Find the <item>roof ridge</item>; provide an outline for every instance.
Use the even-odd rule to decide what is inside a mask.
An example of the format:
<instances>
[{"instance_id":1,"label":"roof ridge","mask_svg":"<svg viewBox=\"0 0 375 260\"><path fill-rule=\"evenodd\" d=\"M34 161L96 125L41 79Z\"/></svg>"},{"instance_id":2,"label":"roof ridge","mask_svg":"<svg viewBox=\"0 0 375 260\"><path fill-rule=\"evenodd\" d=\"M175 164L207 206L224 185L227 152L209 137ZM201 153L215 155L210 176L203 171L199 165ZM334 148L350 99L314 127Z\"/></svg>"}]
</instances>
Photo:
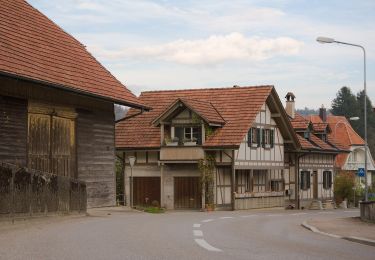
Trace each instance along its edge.
<instances>
[{"instance_id":1,"label":"roof ridge","mask_svg":"<svg viewBox=\"0 0 375 260\"><path fill-rule=\"evenodd\" d=\"M232 87L214 87L210 88L210 87L197 88L193 88L187 89L189 88L182 89L164 90L158 90L142 91L141 94L146 93L154 93L173 92L192 91L211 90L231 89L240 89L259 88L271 88L275 86L273 85L253 85L255 86L250 86Z\"/></svg>"}]
</instances>

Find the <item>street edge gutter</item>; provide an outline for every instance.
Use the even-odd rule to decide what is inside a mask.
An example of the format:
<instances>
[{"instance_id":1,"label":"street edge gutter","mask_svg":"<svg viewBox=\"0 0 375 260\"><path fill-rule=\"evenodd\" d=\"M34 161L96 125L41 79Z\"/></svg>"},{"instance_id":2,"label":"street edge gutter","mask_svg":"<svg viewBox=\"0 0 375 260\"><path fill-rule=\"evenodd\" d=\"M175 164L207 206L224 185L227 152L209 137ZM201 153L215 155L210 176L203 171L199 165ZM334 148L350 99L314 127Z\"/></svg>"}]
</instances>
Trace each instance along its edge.
<instances>
[{"instance_id":1,"label":"street edge gutter","mask_svg":"<svg viewBox=\"0 0 375 260\"><path fill-rule=\"evenodd\" d=\"M345 236L341 236L334 234L323 232L321 231L317 228L309 224L305 221L301 223L301 226L315 233L316 233L334 238L343 239L349 241L358 243L370 246L374 246L375 248L375 240L368 239L364 238L351 236L347 237Z\"/></svg>"}]
</instances>

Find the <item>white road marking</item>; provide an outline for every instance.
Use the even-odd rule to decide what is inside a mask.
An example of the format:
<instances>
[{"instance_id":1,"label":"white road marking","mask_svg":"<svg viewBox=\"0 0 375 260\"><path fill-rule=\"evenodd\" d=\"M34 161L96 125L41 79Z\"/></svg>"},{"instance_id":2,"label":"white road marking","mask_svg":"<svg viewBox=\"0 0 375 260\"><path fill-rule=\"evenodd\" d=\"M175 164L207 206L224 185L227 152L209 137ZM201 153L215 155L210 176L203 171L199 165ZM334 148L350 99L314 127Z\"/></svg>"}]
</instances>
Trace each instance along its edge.
<instances>
[{"instance_id":1,"label":"white road marking","mask_svg":"<svg viewBox=\"0 0 375 260\"><path fill-rule=\"evenodd\" d=\"M222 250L214 247L209 244L203 239L195 239L195 242L200 246L205 249L209 251L220 252L222 252Z\"/></svg>"},{"instance_id":2,"label":"white road marking","mask_svg":"<svg viewBox=\"0 0 375 260\"><path fill-rule=\"evenodd\" d=\"M201 225L202 224L193 224L193 228L199 228Z\"/></svg>"},{"instance_id":3,"label":"white road marking","mask_svg":"<svg viewBox=\"0 0 375 260\"><path fill-rule=\"evenodd\" d=\"M215 219L207 219L202 221L200 221L205 223L213 221Z\"/></svg>"},{"instance_id":4,"label":"white road marking","mask_svg":"<svg viewBox=\"0 0 375 260\"><path fill-rule=\"evenodd\" d=\"M316 214L332 214L335 212L330 211L328 212L319 212Z\"/></svg>"},{"instance_id":5,"label":"white road marking","mask_svg":"<svg viewBox=\"0 0 375 260\"><path fill-rule=\"evenodd\" d=\"M254 217L258 215L244 215L240 217L246 218L249 217Z\"/></svg>"},{"instance_id":6,"label":"white road marking","mask_svg":"<svg viewBox=\"0 0 375 260\"><path fill-rule=\"evenodd\" d=\"M235 217L220 217L220 219L233 219Z\"/></svg>"},{"instance_id":7,"label":"white road marking","mask_svg":"<svg viewBox=\"0 0 375 260\"><path fill-rule=\"evenodd\" d=\"M285 216L282 214L272 214L268 215L265 215L270 217L279 216Z\"/></svg>"},{"instance_id":8,"label":"white road marking","mask_svg":"<svg viewBox=\"0 0 375 260\"><path fill-rule=\"evenodd\" d=\"M307 213L295 213L290 215L294 216L303 215L309 214Z\"/></svg>"},{"instance_id":9,"label":"white road marking","mask_svg":"<svg viewBox=\"0 0 375 260\"><path fill-rule=\"evenodd\" d=\"M203 237L201 236L203 236L203 232L200 230L193 230L194 237L195 236Z\"/></svg>"}]
</instances>

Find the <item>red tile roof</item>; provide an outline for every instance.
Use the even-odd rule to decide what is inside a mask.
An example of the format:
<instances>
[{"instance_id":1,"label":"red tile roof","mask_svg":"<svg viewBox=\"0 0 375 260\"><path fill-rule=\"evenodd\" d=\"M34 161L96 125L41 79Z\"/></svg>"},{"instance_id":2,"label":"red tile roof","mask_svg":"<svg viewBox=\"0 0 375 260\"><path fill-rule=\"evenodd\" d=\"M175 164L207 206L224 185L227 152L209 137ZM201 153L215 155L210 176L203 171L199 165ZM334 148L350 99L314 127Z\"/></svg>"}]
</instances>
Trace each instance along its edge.
<instances>
[{"instance_id":1,"label":"red tile roof","mask_svg":"<svg viewBox=\"0 0 375 260\"><path fill-rule=\"evenodd\" d=\"M309 121L301 115L299 113L295 113L295 117L294 118L290 120L292 125L294 129L298 129L303 130L307 129L309 125Z\"/></svg>"},{"instance_id":2,"label":"red tile roof","mask_svg":"<svg viewBox=\"0 0 375 260\"><path fill-rule=\"evenodd\" d=\"M208 147L228 147L239 146L262 106L270 95L273 88L272 86L260 86L256 87L241 87L181 90L143 92L140 96L140 101L153 108L150 112L146 112L140 115L121 122L116 125L116 147L121 148L156 148L160 147L160 127L155 127L150 123L158 116L175 100L179 98L185 100L199 100L199 104L203 102L212 104L225 121L225 125L216 129L212 136L209 137L204 145ZM135 113L134 109L130 109L128 115ZM198 103L194 103L195 107Z\"/></svg>"},{"instance_id":3,"label":"red tile roof","mask_svg":"<svg viewBox=\"0 0 375 260\"><path fill-rule=\"evenodd\" d=\"M155 123L162 117L166 114L167 114L178 104L183 104L185 108L186 107L193 111L205 121L206 123L211 124L216 124L221 125L225 124L225 121L217 110L211 102L202 101L193 99L185 98L178 98L171 103L153 122L154 123Z\"/></svg>"},{"instance_id":4,"label":"red tile roof","mask_svg":"<svg viewBox=\"0 0 375 260\"><path fill-rule=\"evenodd\" d=\"M4 75L37 81L51 86L63 88L76 91L84 94L107 99L120 104L141 107L142 105L135 96L102 66L86 49L83 45L63 30L41 13L26 2L22 0L0 0L0 73Z\"/></svg>"},{"instance_id":5,"label":"red tile roof","mask_svg":"<svg viewBox=\"0 0 375 260\"><path fill-rule=\"evenodd\" d=\"M331 136L345 145L349 146L354 145L364 145L364 141L352 127L348 121L344 116L335 116L329 115L331 116L327 116L327 121L330 126L332 130Z\"/></svg>"},{"instance_id":6,"label":"red tile roof","mask_svg":"<svg viewBox=\"0 0 375 260\"><path fill-rule=\"evenodd\" d=\"M338 140L332 137L328 133L327 137L328 139L327 143L314 134L319 134L325 131L327 127L329 127L328 123L321 121L320 117L316 118L315 115L304 117L296 112L294 117L291 121L292 125L297 133L299 133L298 136L302 149L309 150L316 150L334 152L346 151L349 149ZM310 124L313 126L312 132L310 132L310 137L311 138L307 139L303 137L303 132L307 129Z\"/></svg>"}]
</instances>

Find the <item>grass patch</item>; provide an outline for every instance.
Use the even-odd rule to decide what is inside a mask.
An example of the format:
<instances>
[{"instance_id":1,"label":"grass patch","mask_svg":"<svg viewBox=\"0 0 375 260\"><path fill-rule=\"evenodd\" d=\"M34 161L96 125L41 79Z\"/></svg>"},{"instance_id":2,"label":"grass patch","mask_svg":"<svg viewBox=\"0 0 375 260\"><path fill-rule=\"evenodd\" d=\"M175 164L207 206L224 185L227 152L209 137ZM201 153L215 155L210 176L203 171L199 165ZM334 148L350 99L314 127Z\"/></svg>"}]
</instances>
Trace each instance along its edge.
<instances>
[{"instance_id":1,"label":"grass patch","mask_svg":"<svg viewBox=\"0 0 375 260\"><path fill-rule=\"evenodd\" d=\"M155 214L162 213L166 212L165 211L165 209L164 208L154 207L146 207L145 209L144 207L144 212Z\"/></svg>"}]
</instances>

